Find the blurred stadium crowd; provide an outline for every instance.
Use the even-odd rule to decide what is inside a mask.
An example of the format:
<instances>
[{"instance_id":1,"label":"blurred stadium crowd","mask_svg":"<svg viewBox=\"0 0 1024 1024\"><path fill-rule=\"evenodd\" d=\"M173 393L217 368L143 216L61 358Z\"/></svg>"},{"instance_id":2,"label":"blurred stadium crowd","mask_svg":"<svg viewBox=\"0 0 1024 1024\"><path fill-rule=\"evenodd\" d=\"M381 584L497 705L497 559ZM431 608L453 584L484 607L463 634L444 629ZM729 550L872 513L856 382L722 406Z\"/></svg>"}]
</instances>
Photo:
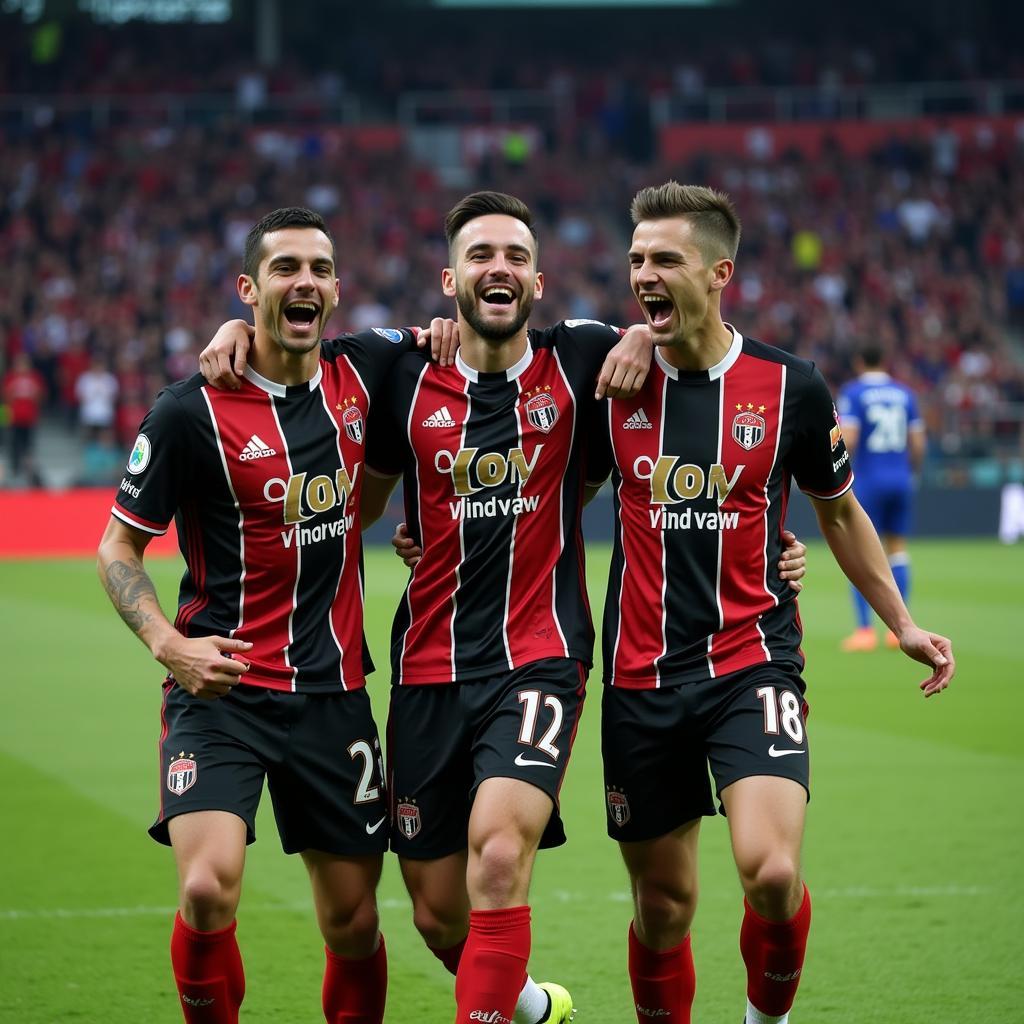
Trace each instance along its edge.
<instances>
[{"instance_id":1,"label":"blurred stadium crowd","mask_svg":"<svg viewBox=\"0 0 1024 1024\"><path fill-rule=\"evenodd\" d=\"M323 212L335 233L343 299L334 330L422 323L453 310L440 293L444 213L465 191L499 188L525 198L538 215L546 293L534 319L592 318L623 324L639 317L627 285L628 203L636 188L672 177L722 188L733 196L745 224L736 280L726 297L725 313L743 332L816 360L835 389L849 377L851 354L864 339L883 340L894 373L921 392L936 456L989 456L1001 432L1021 432L1000 410L1024 407L1024 128L1009 142L981 131L966 144L940 127L918 141L892 141L865 158L854 158L835 144L813 158L793 151L742 159L708 153L679 164L660 160L650 113L652 95L699 96L705 86L918 80L1024 79L1024 54L1008 40L946 39L931 48L898 32L869 43L772 39L705 46L655 39L643 54L605 63L547 40L525 61L512 61L505 46L439 43L428 62L372 32L348 41L349 59L333 71L217 64L208 34L192 48L170 43L175 34L139 28L128 46L101 32L57 41L60 60L0 60L0 253L6 272L0 299L0 366L10 418L36 411L76 432L85 444L78 480L101 483L117 478L140 419L163 383L194 372L199 351L223 319L244 314L233 291L245 233L258 216L277 206L304 204ZM377 118L392 118L402 95L419 88L456 89L471 83L558 93L570 115L545 126L536 145L485 147L466 157L457 181L402 151L354 146L317 122L317 101L348 93ZM172 123L130 123L39 103L39 97L138 95L228 94L235 111ZM251 116L269 96L310 101L296 130L258 128ZM40 475L25 450L5 481L27 483Z\"/></svg>"}]
</instances>

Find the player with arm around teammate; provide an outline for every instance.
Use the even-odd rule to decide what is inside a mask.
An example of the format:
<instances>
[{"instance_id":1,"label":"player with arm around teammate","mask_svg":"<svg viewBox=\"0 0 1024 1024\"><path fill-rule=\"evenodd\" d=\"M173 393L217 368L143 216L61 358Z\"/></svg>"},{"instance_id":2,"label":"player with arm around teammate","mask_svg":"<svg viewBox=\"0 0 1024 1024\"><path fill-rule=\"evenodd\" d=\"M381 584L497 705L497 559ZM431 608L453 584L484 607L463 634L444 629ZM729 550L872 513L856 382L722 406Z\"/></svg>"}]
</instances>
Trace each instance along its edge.
<instances>
[{"instance_id":1,"label":"player with arm around teammate","mask_svg":"<svg viewBox=\"0 0 1024 1024\"><path fill-rule=\"evenodd\" d=\"M414 343L410 331L377 331L343 338L321 350L321 332L339 301L333 241L321 217L299 207L266 215L249 233L238 291L256 319L252 364L237 392L214 391L199 375L164 389L145 418L99 549L99 575L119 614L169 672L163 687L160 814L149 832L173 848L179 876L179 906L171 941L172 966L186 1022L236 1022L244 993L244 976L235 931L246 844L255 840L255 814L265 777L268 781L283 848L303 856L327 953L321 1004L329 1024L381 1024L388 973L375 896L389 831L378 736L363 683L370 664L363 637L358 503L364 474L365 420L392 361ZM165 530L174 517L186 566L174 623L162 612L144 564L146 544Z\"/></svg>"},{"instance_id":2,"label":"player with arm around teammate","mask_svg":"<svg viewBox=\"0 0 1024 1024\"><path fill-rule=\"evenodd\" d=\"M741 226L729 198L710 189L671 183L638 192L631 209L635 226L629 255L631 283L655 341L655 361L642 389L632 398L608 403L608 432L618 526L604 620L604 694L602 728L608 831L619 842L630 877L635 911L628 938L628 964L638 1021L659 1017L688 1023L695 986L689 931L696 905L698 833L701 815L713 814L716 794L727 815L734 857L745 897L740 945L747 972L746 1024L784 1024L800 979L810 919L810 900L799 866L809 778L800 623L794 595L767 570L777 561L790 482L794 477L813 504L823 534L841 567L897 637L905 654L932 669L921 687L926 697L945 689L955 670L950 640L916 627L906 608L870 521L852 493L849 460L827 385L812 364L745 337L721 319L721 296L732 277Z\"/></svg>"},{"instance_id":3,"label":"player with arm around teammate","mask_svg":"<svg viewBox=\"0 0 1024 1024\"><path fill-rule=\"evenodd\" d=\"M926 449L926 436L916 397L910 388L894 379L885 371L882 349L876 342L862 347L855 359L856 378L842 389L837 403L845 442L856 472L855 493L881 538L896 583L905 602L909 601L910 581L910 556L907 548L915 474L921 469ZM842 650L850 652L875 650L877 640L868 603L856 588L851 587L858 629L843 641ZM891 630L886 633L886 646L899 647L898 640Z\"/></svg>"}]
</instances>

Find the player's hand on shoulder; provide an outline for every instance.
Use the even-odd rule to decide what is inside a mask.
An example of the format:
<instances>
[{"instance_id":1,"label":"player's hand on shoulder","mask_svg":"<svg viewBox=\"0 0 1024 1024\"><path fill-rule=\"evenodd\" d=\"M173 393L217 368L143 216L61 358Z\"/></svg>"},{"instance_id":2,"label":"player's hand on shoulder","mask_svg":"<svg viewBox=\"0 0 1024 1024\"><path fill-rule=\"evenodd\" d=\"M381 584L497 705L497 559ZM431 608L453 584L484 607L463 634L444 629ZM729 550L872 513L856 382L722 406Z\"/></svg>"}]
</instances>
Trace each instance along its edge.
<instances>
[{"instance_id":1,"label":"player's hand on shoulder","mask_svg":"<svg viewBox=\"0 0 1024 1024\"><path fill-rule=\"evenodd\" d=\"M647 324L632 325L608 354L599 373L595 395L598 400L605 398L629 398L636 394L644 384L652 362L653 344Z\"/></svg>"},{"instance_id":2,"label":"player's hand on shoulder","mask_svg":"<svg viewBox=\"0 0 1024 1024\"><path fill-rule=\"evenodd\" d=\"M238 319L226 322L219 328L214 337L202 351L199 358L200 371L212 386L222 389L238 389L241 385L244 370L255 329L243 320Z\"/></svg>"},{"instance_id":3,"label":"player's hand on shoulder","mask_svg":"<svg viewBox=\"0 0 1024 1024\"><path fill-rule=\"evenodd\" d=\"M405 522L398 524L395 533L391 539L391 543L395 550L396 554L410 570L416 565L422 556L422 550L408 532Z\"/></svg>"},{"instance_id":4,"label":"player's hand on shoulder","mask_svg":"<svg viewBox=\"0 0 1024 1024\"><path fill-rule=\"evenodd\" d=\"M422 348L429 345L431 353L431 358L441 366L453 365L455 361L455 354L459 347L458 326L457 322L448 318L434 317L428 328L418 328L416 342L418 347Z\"/></svg>"},{"instance_id":5,"label":"player's hand on shoulder","mask_svg":"<svg viewBox=\"0 0 1024 1024\"><path fill-rule=\"evenodd\" d=\"M239 683L250 667L243 654L251 649L252 643L216 636L197 638L182 637L157 654L157 658L168 669L178 685L197 698L212 700L223 696Z\"/></svg>"},{"instance_id":6,"label":"player's hand on shoulder","mask_svg":"<svg viewBox=\"0 0 1024 1024\"><path fill-rule=\"evenodd\" d=\"M899 638L901 650L908 656L932 668L932 674L918 685L926 698L945 689L949 684L955 672L955 660L953 655L951 641L946 637L924 630L912 625L903 631Z\"/></svg>"},{"instance_id":7,"label":"player's hand on shoulder","mask_svg":"<svg viewBox=\"0 0 1024 1024\"><path fill-rule=\"evenodd\" d=\"M782 530L782 539L786 546L778 565L780 578L787 581L790 589L799 593L804 587L802 580L806 573L806 546L797 539L796 535L786 528Z\"/></svg>"}]
</instances>

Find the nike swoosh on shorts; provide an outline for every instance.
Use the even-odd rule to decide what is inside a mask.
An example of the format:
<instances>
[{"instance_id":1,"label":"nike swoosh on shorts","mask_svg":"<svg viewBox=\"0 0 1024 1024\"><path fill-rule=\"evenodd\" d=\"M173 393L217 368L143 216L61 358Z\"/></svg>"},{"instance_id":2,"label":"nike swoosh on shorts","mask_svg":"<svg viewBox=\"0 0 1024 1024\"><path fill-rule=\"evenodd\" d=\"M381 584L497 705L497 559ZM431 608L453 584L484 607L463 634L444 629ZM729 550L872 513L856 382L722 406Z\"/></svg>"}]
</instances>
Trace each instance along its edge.
<instances>
[{"instance_id":1,"label":"nike swoosh on shorts","mask_svg":"<svg viewBox=\"0 0 1024 1024\"><path fill-rule=\"evenodd\" d=\"M776 749L773 743L769 748L768 752L769 756L776 758L794 754L804 754L805 750L793 749Z\"/></svg>"},{"instance_id":2,"label":"nike swoosh on shorts","mask_svg":"<svg viewBox=\"0 0 1024 1024\"><path fill-rule=\"evenodd\" d=\"M384 816L372 825L367 822L365 826L367 834L373 835L386 820L387 816Z\"/></svg>"}]
</instances>

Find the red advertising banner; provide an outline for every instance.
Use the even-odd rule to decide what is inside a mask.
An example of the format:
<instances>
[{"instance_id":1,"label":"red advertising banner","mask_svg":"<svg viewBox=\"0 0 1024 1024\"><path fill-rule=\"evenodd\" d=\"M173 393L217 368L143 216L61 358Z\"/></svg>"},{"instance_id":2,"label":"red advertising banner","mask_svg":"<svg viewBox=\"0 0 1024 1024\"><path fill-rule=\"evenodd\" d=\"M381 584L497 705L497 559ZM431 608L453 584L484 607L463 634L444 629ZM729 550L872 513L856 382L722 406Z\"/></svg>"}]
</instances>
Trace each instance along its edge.
<instances>
[{"instance_id":1,"label":"red advertising banner","mask_svg":"<svg viewBox=\"0 0 1024 1024\"><path fill-rule=\"evenodd\" d=\"M84 488L57 492L41 490L0 491L0 558L22 558L88 556L94 555L109 518L114 495L114 487L92 489ZM177 552L176 532L173 523L165 536L154 538L147 549L147 555L171 555Z\"/></svg>"}]
</instances>

